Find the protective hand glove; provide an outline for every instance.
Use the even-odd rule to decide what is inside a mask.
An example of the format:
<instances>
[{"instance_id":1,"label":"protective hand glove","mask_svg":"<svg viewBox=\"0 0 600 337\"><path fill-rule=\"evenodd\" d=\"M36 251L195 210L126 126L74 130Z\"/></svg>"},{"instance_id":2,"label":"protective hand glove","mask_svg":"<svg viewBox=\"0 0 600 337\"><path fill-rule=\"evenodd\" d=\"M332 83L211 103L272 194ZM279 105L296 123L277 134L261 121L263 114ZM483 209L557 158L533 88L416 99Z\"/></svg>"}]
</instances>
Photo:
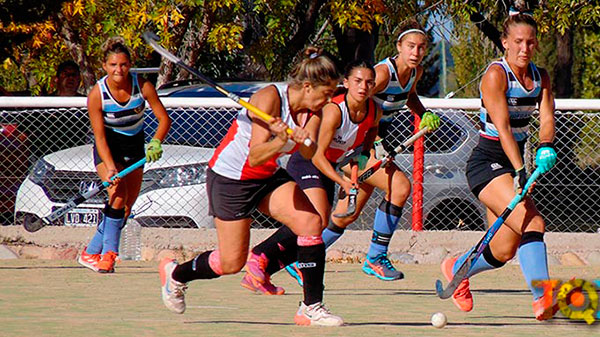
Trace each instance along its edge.
<instances>
[{"instance_id":1,"label":"protective hand glove","mask_svg":"<svg viewBox=\"0 0 600 337\"><path fill-rule=\"evenodd\" d=\"M557 155L555 150L553 144L549 142L545 143L541 143L538 148L536 155L536 166L540 169L541 173L545 173L549 171L555 164L557 159Z\"/></svg>"},{"instance_id":2,"label":"protective hand glove","mask_svg":"<svg viewBox=\"0 0 600 337\"><path fill-rule=\"evenodd\" d=\"M361 153L356 159L357 165L358 163L358 168L359 170L363 170L365 169L370 155L369 152L363 152L365 153Z\"/></svg>"},{"instance_id":3,"label":"protective hand glove","mask_svg":"<svg viewBox=\"0 0 600 337\"><path fill-rule=\"evenodd\" d=\"M422 129L427 126L431 132L437 129L440 125L441 121L439 116L430 111L427 111L422 115L420 125L419 123L419 128Z\"/></svg>"},{"instance_id":4,"label":"protective hand glove","mask_svg":"<svg viewBox=\"0 0 600 337\"><path fill-rule=\"evenodd\" d=\"M384 147L383 143L383 139L379 139L379 140L374 141L373 145L375 150L375 158L378 160L380 160L384 158L389 154Z\"/></svg>"},{"instance_id":5,"label":"protective hand glove","mask_svg":"<svg viewBox=\"0 0 600 337\"><path fill-rule=\"evenodd\" d=\"M160 159L162 155L163 151L161 145L161 141L158 139L154 138L148 143L146 151L146 159L148 163L154 162Z\"/></svg>"},{"instance_id":6,"label":"protective hand glove","mask_svg":"<svg viewBox=\"0 0 600 337\"><path fill-rule=\"evenodd\" d=\"M525 187L527 180L527 173L525 167L526 166L524 166L519 169L515 170L515 175L513 180L514 182L514 188L515 192L519 193Z\"/></svg>"}]
</instances>

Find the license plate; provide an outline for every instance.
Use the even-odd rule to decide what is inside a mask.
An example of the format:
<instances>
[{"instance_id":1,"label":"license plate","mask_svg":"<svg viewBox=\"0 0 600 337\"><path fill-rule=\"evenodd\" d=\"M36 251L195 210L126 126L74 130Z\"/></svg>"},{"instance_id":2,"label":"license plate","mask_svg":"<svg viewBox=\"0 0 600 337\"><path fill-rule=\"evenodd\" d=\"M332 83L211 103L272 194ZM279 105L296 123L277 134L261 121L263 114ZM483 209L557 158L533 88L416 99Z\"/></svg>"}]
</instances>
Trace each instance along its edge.
<instances>
[{"instance_id":1,"label":"license plate","mask_svg":"<svg viewBox=\"0 0 600 337\"><path fill-rule=\"evenodd\" d=\"M65 214L64 218L64 222L65 226L75 226L79 227L90 226L94 226L98 225L99 215L99 210L97 209L77 208L72 210Z\"/></svg>"}]
</instances>

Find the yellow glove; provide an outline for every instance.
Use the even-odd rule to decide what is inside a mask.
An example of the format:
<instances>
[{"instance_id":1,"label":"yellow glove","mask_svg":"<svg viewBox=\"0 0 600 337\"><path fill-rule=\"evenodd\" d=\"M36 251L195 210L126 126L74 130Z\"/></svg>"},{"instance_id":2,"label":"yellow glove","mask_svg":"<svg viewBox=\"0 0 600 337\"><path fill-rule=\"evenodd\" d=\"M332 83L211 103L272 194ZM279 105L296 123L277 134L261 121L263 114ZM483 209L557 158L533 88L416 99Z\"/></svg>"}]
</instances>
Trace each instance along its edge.
<instances>
[{"instance_id":1,"label":"yellow glove","mask_svg":"<svg viewBox=\"0 0 600 337\"><path fill-rule=\"evenodd\" d=\"M148 163L154 162L160 159L162 155L163 151L161 145L161 141L158 139L154 138L148 143L146 151L146 159Z\"/></svg>"},{"instance_id":2,"label":"yellow glove","mask_svg":"<svg viewBox=\"0 0 600 337\"><path fill-rule=\"evenodd\" d=\"M433 131L439 127L441 122L440 117L430 111L427 111L422 115L419 127L421 130L425 127L429 127L429 131Z\"/></svg>"}]
</instances>

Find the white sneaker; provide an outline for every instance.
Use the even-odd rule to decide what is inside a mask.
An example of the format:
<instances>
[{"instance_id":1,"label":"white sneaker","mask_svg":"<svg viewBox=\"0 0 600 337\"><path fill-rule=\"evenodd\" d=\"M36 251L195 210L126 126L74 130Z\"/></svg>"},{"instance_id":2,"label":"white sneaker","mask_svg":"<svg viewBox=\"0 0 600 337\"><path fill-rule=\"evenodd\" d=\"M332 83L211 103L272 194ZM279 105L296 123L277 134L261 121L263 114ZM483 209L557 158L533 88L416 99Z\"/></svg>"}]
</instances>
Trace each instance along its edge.
<instances>
[{"instance_id":1,"label":"white sneaker","mask_svg":"<svg viewBox=\"0 0 600 337\"><path fill-rule=\"evenodd\" d=\"M340 326L344 323L342 318L338 316L333 315L325 306L322 302L318 302L314 304L308 306L303 303L305 302L300 302L300 306L295 316L294 320L297 325L301 325L308 326L312 325L323 326Z\"/></svg>"},{"instance_id":2,"label":"white sneaker","mask_svg":"<svg viewBox=\"0 0 600 337\"><path fill-rule=\"evenodd\" d=\"M185 301L185 292L187 288L187 284L176 281L172 277L172 272L178 264L173 259L165 258L159 263L159 273L161 284L162 299L165 306L171 311L180 314L184 313L186 308Z\"/></svg>"}]
</instances>

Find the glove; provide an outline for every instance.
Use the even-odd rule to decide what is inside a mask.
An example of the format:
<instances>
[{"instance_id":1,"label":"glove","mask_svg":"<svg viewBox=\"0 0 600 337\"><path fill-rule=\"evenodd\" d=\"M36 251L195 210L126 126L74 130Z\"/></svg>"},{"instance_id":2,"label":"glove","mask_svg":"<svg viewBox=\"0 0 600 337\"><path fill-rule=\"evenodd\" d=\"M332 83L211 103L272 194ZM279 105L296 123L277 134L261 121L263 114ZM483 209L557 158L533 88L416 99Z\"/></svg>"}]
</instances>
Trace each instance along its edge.
<instances>
[{"instance_id":1,"label":"glove","mask_svg":"<svg viewBox=\"0 0 600 337\"><path fill-rule=\"evenodd\" d=\"M526 184L527 180L527 174L526 170L524 166L519 169L515 170L514 183L514 188L515 192L517 192L522 191Z\"/></svg>"},{"instance_id":2,"label":"glove","mask_svg":"<svg viewBox=\"0 0 600 337\"><path fill-rule=\"evenodd\" d=\"M383 139L379 139L379 140L374 141L373 146L375 150L375 158L378 160L380 160L384 158L389 155L389 154L384 147L383 143Z\"/></svg>"},{"instance_id":3,"label":"glove","mask_svg":"<svg viewBox=\"0 0 600 337\"><path fill-rule=\"evenodd\" d=\"M154 162L160 159L162 155L163 151L161 145L161 141L158 139L154 138L148 143L146 151L146 159L148 163Z\"/></svg>"},{"instance_id":4,"label":"glove","mask_svg":"<svg viewBox=\"0 0 600 337\"><path fill-rule=\"evenodd\" d=\"M356 161L358 165L358 169L360 170L364 170L366 167L370 154L369 152L363 152L365 153L361 153L356 159Z\"/></svg>"},{"instance_id":5,"label":"glove","mask_svg":"<svg viewBox=\"0 0 600 337\"><path fill-rule=\"evenodd\" d=\"M553 145L550 141L545 143L541 143L538 148L536 155L536 166L540 169L541 173L545 173L549 171L556 163L557 155Z\"/></svg>"},{"instance_id":6,"label":"glove","mask_svg":"<svg viewBox=\"0 0 600 337\"><path fill-rule=\"evenodd\" d=\"M439 127L441 122L440 117L430 111L426 111L421 117L421 121L418 128L423 129L424 127L428 127L430 131L433 131Z\"/></svg>"}]
</instances>

